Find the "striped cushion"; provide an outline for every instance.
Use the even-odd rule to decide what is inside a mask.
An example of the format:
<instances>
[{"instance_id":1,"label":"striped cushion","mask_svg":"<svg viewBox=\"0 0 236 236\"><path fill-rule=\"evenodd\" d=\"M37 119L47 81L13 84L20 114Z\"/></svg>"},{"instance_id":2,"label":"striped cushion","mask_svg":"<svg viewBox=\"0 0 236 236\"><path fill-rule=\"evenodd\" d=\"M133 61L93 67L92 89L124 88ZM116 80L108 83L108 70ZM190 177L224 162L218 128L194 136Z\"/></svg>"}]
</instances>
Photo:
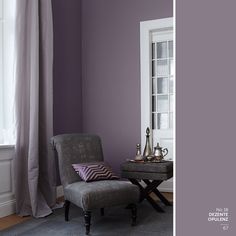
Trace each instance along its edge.
<instances>
[{"instance_id":1,"label":"striped cushion","mask_svg":"<svg viewBox=\"0 0 236 236\"><path fill-rule=\"evenodd\" d=\"M87 182L102 180L106 180L119 179L105 163L82 163L78 164L72 164L73 167L76 172L78 173L82 180L86 181Z\"/></svg>"}]
</instances>

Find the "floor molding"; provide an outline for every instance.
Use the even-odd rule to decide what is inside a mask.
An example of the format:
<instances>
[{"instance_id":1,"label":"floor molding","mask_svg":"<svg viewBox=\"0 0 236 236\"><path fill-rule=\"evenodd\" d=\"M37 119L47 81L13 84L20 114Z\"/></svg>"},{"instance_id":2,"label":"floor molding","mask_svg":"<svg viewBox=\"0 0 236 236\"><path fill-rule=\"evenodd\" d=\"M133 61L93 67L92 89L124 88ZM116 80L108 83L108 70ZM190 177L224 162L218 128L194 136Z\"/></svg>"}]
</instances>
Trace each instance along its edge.
<instances>
[{"instance_id":1,"label":"floor molding","mask_svg":"<svg viewBox=\"0 0 236 236\"><path fill-rule=\"evenodd\" d=\"M0 203L0 218L5 217L10 215L15 214L16 210L16 200L14 199L13 199L3 202ZM64 196L63 188L62 186L58 186L57 189L57 198L59 198L63 196Z\"/></svg>"},{"instance_id":2,"label":"floor molding","mask_svg":"<svg viewBox=\"0 0 236 236\"><path fill-rule=\"evenodd\" d=\"M64 196L63 186L61 185L59 186L57 186L57 198L59 198L63 196Z\"/></svg>"},{"instance_id":3,"label":"floor molding","mask_svg":"<svg viewBox=\"0 0 236 236\"><path fill-rule=\"evenodd\" d=\"M16 202L14 198L13 200L11 200L4 202L0 203L0 218L10 215L15 213L16 207Z\"/></svg>"}]
</instances>

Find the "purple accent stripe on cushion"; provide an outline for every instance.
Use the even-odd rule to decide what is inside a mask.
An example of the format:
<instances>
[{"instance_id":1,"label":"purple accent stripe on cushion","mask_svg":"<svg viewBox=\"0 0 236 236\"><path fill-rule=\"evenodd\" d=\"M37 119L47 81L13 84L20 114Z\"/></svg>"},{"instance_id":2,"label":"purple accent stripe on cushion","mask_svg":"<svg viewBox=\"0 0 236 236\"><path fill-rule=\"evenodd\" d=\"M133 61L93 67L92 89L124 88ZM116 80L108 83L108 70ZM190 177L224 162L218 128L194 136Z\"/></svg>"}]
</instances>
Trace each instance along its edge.
<instances>
[{"instance_id":1,"label":"purple accent stripe on cushion","mask_svg":"<svg viewBox=\"0 0 236 236\"><path fill-rule=\"evenodd\" d=\"M91 164L87 163L89 164L72 164L72 165L76 172L80 175L81 179L82 179L87 182L92 181L101 180L114 179L118 179L118 176L114 175L110 168L106 166L103 164Z\"/></svg>"}]
</instances>

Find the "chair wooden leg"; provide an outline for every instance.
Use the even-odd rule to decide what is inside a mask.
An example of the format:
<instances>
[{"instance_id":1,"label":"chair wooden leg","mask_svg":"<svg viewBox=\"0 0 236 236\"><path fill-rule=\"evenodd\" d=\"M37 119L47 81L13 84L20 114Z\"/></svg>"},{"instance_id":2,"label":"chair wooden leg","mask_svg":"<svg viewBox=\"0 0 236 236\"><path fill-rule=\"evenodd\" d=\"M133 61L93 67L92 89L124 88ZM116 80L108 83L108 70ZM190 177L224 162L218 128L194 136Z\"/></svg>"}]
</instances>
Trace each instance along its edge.
<instances>
[{"instance_id":1,"label":"chair wooden leg","mask_svg":"<svg viewBox=\"0 0 236 236\"><path fill-rule=\"evenodd\" d=\"M65 205L64 203L65 211L65 221L69 221L69 213L70 201L66 200L65 201Z\"/></svg>"},{"instance_id":2,"label":"chair wooden leg","mask_svg":"<svg viewBox=\"0 0 236 236\"><path fill-rule=\"evenodd\" d=\"M86 228L86 235L88 235L90 231L91 219L91 212L89 211L84 211L85 226Z\"/></svg>"},{"instance_id":3,"label":"chair wooden leg","mask_svg":"<svg viewBox=\"0 0 236 236\"><path fill-rule=\"evenodd\" d=\"M135 226L136 225L137 213L137 209L136 204L132 204L131 206L132 220L132 224L130 225Z\"/></svg>"},{"instance_id":4,"label":"chair wooden leg","mask_svg":"<svg viewBox=\"0 0 236 236\"><path fill-rule=\"evenodd\" d=\"M104 216L104 208L102 208L100 209L101 215L102 216Z\"/></svg>"},{"instance_id":5,"label":"chair wooden leg","mask_svg":"<svg viewBox=\"0 0 236 236\"><path fill-rule=\"evenodd\" d=\"M132 221L131 225L134 226L136 225L137 213L137 208L136 204L130 204L125 208L127 209L131 209L132 217Z\"/></svg>"}]
</instances>

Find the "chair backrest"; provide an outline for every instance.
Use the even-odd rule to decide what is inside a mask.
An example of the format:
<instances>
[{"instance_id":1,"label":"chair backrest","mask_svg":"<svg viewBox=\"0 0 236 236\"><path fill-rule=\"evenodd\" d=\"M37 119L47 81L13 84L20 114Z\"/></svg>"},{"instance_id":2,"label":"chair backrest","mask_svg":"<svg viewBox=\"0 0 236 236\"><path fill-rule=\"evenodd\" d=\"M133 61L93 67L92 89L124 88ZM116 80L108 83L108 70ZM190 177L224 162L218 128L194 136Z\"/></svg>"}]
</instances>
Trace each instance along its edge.
<instances>
[{"instance_id":1,"label":"chair backrest","mask_svg":"<svg viewBox=\"0 0 236 236\"><path fill-rule=\"evenodd\" d=\"M72 164L81 163L103 161L103 155L101 141L100 137L96 135L84 134L61 134L63 135L58 135L51 138L52 145L57 152L58 156L59 169L61 181L64 187L71 183L76 182L81 180L78 174L73 170Z\"/></svg>"}]
</instances>

